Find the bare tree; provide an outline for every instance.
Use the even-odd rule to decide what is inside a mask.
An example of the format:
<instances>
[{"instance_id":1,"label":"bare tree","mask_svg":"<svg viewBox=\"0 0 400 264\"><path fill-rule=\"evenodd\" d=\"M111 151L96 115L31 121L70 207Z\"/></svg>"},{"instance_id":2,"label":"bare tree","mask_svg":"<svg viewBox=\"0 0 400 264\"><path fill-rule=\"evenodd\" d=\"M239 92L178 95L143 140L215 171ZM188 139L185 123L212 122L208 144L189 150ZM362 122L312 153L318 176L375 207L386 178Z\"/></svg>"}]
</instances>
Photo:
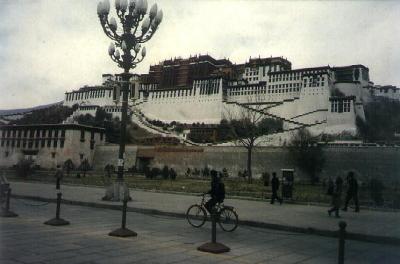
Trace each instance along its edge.
<instances>
[{"instance_id":1,"label":"bare tree","mask_svg":"<svg viewBox=\"0 0 400 264\"><path fill-rule=\"evenodd\" d=\"M253 149L257 146L256 142L259 137L276 132L282 131L282 121L277 119L269 118L263 113L261 104L255 104L251 106L248 104L237 104L239 108L237 112L227 111L226 112L227 121L230 126L231 132L236 144L243 147L247 150L247 169L248 183L252 183L252 157Z\"/></svg>"}]
</instances>

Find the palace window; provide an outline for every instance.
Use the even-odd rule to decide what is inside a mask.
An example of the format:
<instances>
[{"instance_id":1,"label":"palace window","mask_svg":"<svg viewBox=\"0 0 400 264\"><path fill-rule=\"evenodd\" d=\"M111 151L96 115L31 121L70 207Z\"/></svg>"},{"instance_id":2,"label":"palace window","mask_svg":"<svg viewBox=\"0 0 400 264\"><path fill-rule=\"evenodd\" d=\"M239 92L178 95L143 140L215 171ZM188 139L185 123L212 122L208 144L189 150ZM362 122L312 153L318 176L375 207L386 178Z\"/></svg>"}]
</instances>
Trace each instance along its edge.
<instances>
[{"instance_id":1,"label":"palace window","mask_svg":"<svg viewBox=\"0 0 400 264\"><path fill-rule=\"evenodd\" d=\"M350 112L350 102L351 101L347 100L345 102L344 100L343 107L343 112Z\"/></svg>"}]
</instances>

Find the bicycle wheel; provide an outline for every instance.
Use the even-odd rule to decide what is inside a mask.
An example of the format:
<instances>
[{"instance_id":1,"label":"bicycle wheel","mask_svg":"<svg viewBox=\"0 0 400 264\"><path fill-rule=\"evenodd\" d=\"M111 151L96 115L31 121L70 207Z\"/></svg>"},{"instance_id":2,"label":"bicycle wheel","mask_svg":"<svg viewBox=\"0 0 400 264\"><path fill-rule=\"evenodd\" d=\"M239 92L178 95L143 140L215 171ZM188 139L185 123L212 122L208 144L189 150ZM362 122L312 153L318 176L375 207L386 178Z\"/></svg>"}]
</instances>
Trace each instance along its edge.
<instances>
[{"instance_id":1,"label":"bicycle wheel","mask_svg":"<svg viewBox=\"0 0 400 264\"><path fill-rule=\"evenodd\" d=\"M231 232L235 230L237 228L238 224L238 216L234 209L228 207L224 207L220 212L219 216L219 220L218 222L220 226L224 231Z\"/></svg>"},{"instance_id":2,"label":"bicycle wheel","mask_svg":"<svg viewBox=\"0 0 400 264\"><path fill-rule=\"evenodd\" d=\"M196 204L189 207L186 213L186 218L189 224L194 227L198 228L200 227L205 223L207 214L206 213L205 209L200 206Z\"/></svg>"}]
</instances>

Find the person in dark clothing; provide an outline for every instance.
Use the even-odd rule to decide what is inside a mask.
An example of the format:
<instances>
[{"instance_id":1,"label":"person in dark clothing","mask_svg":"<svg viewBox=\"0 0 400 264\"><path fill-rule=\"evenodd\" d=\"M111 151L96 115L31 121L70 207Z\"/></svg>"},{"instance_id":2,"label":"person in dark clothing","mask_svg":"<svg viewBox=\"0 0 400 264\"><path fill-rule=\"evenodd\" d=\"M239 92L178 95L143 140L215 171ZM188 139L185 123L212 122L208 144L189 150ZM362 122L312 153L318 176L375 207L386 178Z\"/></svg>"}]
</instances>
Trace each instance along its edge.
<instances>
[{"instance_id":1,"label":"person in dark clothing","mask_svg":"<svg viewBox=\"0 0 400 264\"><path fill-rule=\"evenodd\" d=\"M328 210L329 217L330 215L331 217L331 213L334 212L336 217L339 218L339 210L341 203L341 195L343 187L343 181L341 177L339 175L336 179L334 189L332 194L332 198L331 202L332 208Z\"/></svg>"},{"instance_id":2,"label":"person in dark clothing","mask_svg":"<svg viewBox=\"0 0 400 264\"><path fill-rule=\"evenodd\" d=\"M278 192L280 183L278 177L277 179L276 174L274 171L272 174L271 185L272 191L271 202L269 203L274 204L275 199L276 199L282 204L283 199L279 197L277 193Z\"/></svg>"},{"instance_id":3,"label":"person in dark clothing","mask_svg":"<svg viewBox=\"0 0 400 264\"><path fill-rule=\"evenodd\" d=\"M209 213L212 213L213 208L214 208L217 203L221 203L224 201L225 195L225 187L221 179L218 175L217 171L213 170L212 169L210 173L212 178L211 185L211 190L206 193L210 194L211 198L205 204L205 206Z\"/></svg>"},{"instance_id":4,"label":"person in dark clothing","mask_svg":"<svg viewBox=\"0 0 400 264\"><path fill-rule=\"evenodd\" d=\"M347 177L348 187L345 200L345 204L343 208L342 209L343 211L347 211L347 208L349 203L351 199L353 199L355 204L355 212L359 212L360 211L359 207L358 194L358 183L356 179L355 180L354 172L350 171Z\"/></svg>"}]
</instances>

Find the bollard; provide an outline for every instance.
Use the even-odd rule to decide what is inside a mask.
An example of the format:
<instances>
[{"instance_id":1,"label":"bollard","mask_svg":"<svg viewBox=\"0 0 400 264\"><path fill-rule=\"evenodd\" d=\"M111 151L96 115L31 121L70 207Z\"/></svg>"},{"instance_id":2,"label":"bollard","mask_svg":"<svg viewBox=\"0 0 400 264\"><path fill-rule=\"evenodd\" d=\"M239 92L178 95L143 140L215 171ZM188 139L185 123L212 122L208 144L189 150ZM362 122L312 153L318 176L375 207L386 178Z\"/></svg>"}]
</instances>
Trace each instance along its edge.
<instances>
[{"instance_id":1,"label":"bollard","mask_svg":"<svg viewBox=\"0 0 400 264\"><path fill-rule=\"evenodd\" d=\"M68 225L71 224L67 221L61 218L60 217L60 212L61 200L62 194L60 190L60 182L61 178L57 177L56 183L57 197L56 213L56 217L45 222L44 224L48 225L57 226Z\"/></svg>"},{"instance_id":2,"label":"bollard","mask_svg":"<svg viewBox=\"0 0 400 264\"><path fill-rule=\"evenodd\" d=\"M8 188L7 193L6 201L6 205L4 209L3 207L2 210L0 214L1 217L16 217L19 215L11 211L10 210L10 202L11 192L11 188Z\"/></svg>"},{"instance_id":3,"label":"bollard","mask_svg":"<svg viewBox=\"0 0 400 264\"><path fill-rule=\"evenodd\" d=\"M212 218L212 231L211 229L212 233L212 243L216 243L216 219L215 210L211 216Z\"/></svg>"},{"instance_id":4,"label":"bollard","mask_svg":"<svg viewBox=\"0 0 400 264\"><path fill-rule=\"evenodd\" d=\"M137 236L137 233L133 231L126 228L126 220L127 204L128 198L124 198L123 202L122 211L122 219L121 228L115 230L109 233L109 236L122 237L130 237Z\"/></svg>"},{"instance_id":5,"label":"bollard","mask_svg":"<svg viewBox=\"0 0 400 264\"><path fill-rule=\"evenodd\" d=\"M338 263L340 264L344 264L344 258L345 242L346 226L347 226L346 222L342 221L340 221L339 224L339 239L338 256Z\"/></svg>"},{"instance_id":6,"label":"bollard","mask_svg":"<svg viewBox=\"0 0 400 264\"><path fill-rule=\"evenodd\" d=\"M228 252L230 251L230 248L221 243L216 242L216 222L218 215L215 209L215 207L212 211L211 215L212 225L211 234L212 232L211 242L206 243L196 248L200 251L212 253L216 254Z\"/></svg>"}]
</instances>

